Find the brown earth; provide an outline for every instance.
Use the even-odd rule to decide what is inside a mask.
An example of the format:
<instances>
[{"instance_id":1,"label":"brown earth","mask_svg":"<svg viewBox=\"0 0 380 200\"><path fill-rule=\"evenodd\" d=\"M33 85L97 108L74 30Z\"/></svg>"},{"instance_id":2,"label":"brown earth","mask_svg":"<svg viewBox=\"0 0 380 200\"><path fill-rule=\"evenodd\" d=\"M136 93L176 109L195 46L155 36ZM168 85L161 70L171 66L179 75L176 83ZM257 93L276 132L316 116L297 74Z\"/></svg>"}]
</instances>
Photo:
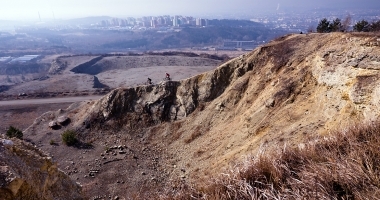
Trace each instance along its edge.
<instances>
[{"instance_id":1,"label":"brown earth","mask_svg":"<svg viewBox=\"0 0 380 200\"><path fill-rule=\"evenodd\" d=\"M16 128L23 130L32 124L35 119L43 114L43 113L54 110L65 109L74 102L89 100L97 100L103 96L76 96L74 97L51 98L37 99L30 99L30 98L14 100L4 101L0 101L0 117L3 119L0 123L0 134L3 134L6 129L10 126L18 127Z\"/></svg>"},{"instance_id":2,"label":"brown earth","mask_svg":"<svg viewBox=\"0 0 380 200\"><path fill-rule=\"evenodd\" d=\"M43 200L62 199L84 199L84 196L81 192L81 188L72 180L57 168L56 164L52 162L51 158L47 156L42 152L29 143L18 139L4 140L0 137L0 199L4 200L39 199Z\"/></svg>"},{"instance_id":3,"label":"brown earth","mask_svg":"<svg viewBox=\"0 0 380 200\"><path fill-rule=\"evenodd\" d=\"M2 120L0 124L0 126L1 134L5 133L6 130L11 126L17 127L18 129L23 130L30 126L36 118L42 115L43 113L54 110L63 109L67 108L71 103L60 103L58 104L33 105L30 105L0 106L0 117Z\"/></svg>"},{"instance_id":4,"label":"brown earth","mask_svg":"<svg viewBox=\"0 0 380 200\"><path fill-rule=\"evenodd\" d=\"M25 132L25 138L31 140L40 148L49 153L62 169L74 180L78 181L89 196L99 199L118 196L122 199L137 198L158 198L157 192L169 192L184 183L196 183L202 180L209 180L246 156L262 151L270 151L284 146L297 147L307 138L322 137L328 136L331 131L358 122L376 120L380 114L378 97L380 60L379 35L371 34L330 33L332 34L310 34L284 36L235 59L221 65L217 69L179 81L168 81L153 85L145 85L132 88L121 88L114 90L98 101L77 103L64 110L46 113L37 119ZM67 147L61 141L61 133L66 130L75 130L81 142L73 147ZM61 116L68 116L72 123L53 129L48 128L48 123ZM55 145L51 145L48 141L55 141Z\"/></svg>"}]
</instances>

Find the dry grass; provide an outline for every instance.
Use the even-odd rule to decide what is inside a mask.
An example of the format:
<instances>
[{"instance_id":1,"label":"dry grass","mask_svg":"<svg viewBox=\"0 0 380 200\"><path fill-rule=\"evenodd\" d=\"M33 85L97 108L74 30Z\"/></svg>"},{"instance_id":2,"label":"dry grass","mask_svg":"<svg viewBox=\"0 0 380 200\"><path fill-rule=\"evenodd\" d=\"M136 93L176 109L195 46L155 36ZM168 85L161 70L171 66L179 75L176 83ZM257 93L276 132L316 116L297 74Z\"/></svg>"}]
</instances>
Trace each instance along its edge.
<instances>
[{"instance_id":1,"label":"dry grass","mask_svg":"<svg viewBox=\"0 0 380 200\"><path fill-rule=\"evenodd\" d=\"M268 56L274 60L272 60L273 66L271 69L271 72L277 72L281 69L287 65L291 57L294 53L294 43L298 42L293 40L295 39L289 39L285 40L283 37L283 41L275 45L270 47L268 51Z\"/></svg>"},{"instance_id":2,"label":"dry grass","mask_svg":"<svg viewBox=\"0 0 380 200\"><path fill-rule=\"evenodd\" d=\"M329 138L319 138L311 140L306 144L294 149L286 148L274 153L262 152L231 168L229 172L224 174L208 183L200 180L196 186L182 186L167 192L161 199L380 199L380 122L365 125L355 126L345 131L335 133Z\"/></svg>"},{"instance_id":3,"label":"dry grass","mask_svg":"<svg viewBox=\"0 0 380 200\"><path fill-rule=\"evenodd\" d=\"M201 127L199 126L197 126L194 130L194 131L183 141L187 144L193 141L197 138L202 135Z\"/></svg>"},{"instance_id":4,"label":"dry grass","mask_svg":"<svg viewBox=\"0 0 380 200\"><path fill-rule=\"evenodd\" d=\"M180 122L175 122L171 123L170 132L172 133L171 136L170 143L171 143L179 139L181 136L183 132L178 130L181 128L183 122L179 121Z\"/></svg>"},{"instance_id":5,"label":"dry grass","mask_svg":"<svg viewBox=\"0 0 380 200\"><path fill-rule=\"evenodd\" d=\"M349 99L349 94L346 92L345 92L341 94L341 99L344 100L348 101L350 98Z\"/></svg>"}]
</instances>

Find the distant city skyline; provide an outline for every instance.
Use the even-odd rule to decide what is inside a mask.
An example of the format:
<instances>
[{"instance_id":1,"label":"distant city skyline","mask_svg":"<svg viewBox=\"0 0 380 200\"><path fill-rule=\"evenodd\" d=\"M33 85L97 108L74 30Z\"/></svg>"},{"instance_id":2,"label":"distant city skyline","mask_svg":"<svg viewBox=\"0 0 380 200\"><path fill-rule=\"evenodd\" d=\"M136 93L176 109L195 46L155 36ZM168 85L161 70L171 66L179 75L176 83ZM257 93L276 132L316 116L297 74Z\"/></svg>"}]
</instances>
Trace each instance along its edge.
<instances>
[{"instance_id":1,"label":"distant city skyline","mask_svg":"<svg viewBox=\"0 0 380 200\"><path fill-rule=\"evenodd\" d=\"M236 0L232 1L228 0L141 0L46 0L16 0L8 1L1 1L0 8L0 20L24 20L33 21L59 19L65 19L95 16L126 17L130 17L166 15L189 15L197 17L216 16L229 16L249 14L258 14L273 13L281 11L301 12L302 11L316 9L379 9L380 5L379 0L324 0L309 2L302 0Z\"/></svg>"}]
</instances>

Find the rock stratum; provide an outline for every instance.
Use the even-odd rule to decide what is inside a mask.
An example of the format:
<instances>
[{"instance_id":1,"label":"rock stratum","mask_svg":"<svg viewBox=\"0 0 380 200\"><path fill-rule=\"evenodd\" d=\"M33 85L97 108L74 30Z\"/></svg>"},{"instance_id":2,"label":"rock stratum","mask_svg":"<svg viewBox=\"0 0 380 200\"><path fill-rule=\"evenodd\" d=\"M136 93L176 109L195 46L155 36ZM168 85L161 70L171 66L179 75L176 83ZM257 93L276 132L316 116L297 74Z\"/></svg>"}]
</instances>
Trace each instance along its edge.
<instances>
[{"instance_id":1,"label":"rock stratum","mask_svg":"<svg viewBox=\"0 0 380 200\"><path fill-rule=\"evenodd\" d=\"M328 136L331 132L359 122L374 121L380 115L379 104L380 35L372 34L338 33L329 34L301 34L284 36L258 48L251 52L224 63L214 70L179 81L164 81L154 85L115 89L98 101L77 103L64 110L46 113L35 121L25 132L26 137L51 154L65 172L83 185L84 191L97 198L107 196L142 198L173 187L179 182L195 183L202 179L220 174L230 166L247 156L263 150L270 151L284 146L297 147L308 138ZM60 141L60 133L68 129L76 131L81 142L75 147L67 147L60 142L56 145L48 145L50 140ZM48 123L63 115L71 119L70 123L55 130L49 129Z\"/></svg>"},{"instance_id":2,"label":"rock stratum","mask_svg":"<svg viewBox=\"0 0 380 200\"><path fill-rule=\"evenodd\" d=\"M56 167L58 166L52 162L51 158L47 156L42 152L31 145L25 142L16 139L11 142L8 139L4 145L0 140L0 199L4 200L29 199L41 199L45 200L62 199L84 199L82 195L80 186L77 184ZM7 143L12 143L12 145L7 145Z\"/></svg>"}]
</instances>

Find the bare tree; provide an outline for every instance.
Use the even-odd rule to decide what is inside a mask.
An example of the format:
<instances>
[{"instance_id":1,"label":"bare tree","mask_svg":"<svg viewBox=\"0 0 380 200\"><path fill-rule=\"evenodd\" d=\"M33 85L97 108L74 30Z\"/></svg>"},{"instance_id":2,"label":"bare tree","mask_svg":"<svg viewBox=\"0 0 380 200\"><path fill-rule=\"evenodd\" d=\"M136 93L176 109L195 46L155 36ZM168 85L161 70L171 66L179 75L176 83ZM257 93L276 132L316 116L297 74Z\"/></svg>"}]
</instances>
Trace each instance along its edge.
<instances>
[{"instance_id":1,"label":"bare tree","mask_svg":"<svg viewBox=\"0 0 380 200\"><path fill-rule=\"evenodd\" d=\"M308 33L313 33L315 29L316 28L312 25L310 25L307 30Z\"/></svg>"},{"instance_id":2,"label":"bare tree","mask_svg":"<svg viewBox=\"0 0 380 200\"><path fill-rule=\"evenodd\" d=\"M345 18L341 24L342 24L342 31L346 32L349 31L349 27L350 27L352 22L352 18L350 14L347 14L346 18Z\"/></svg>"}]
</instances>

